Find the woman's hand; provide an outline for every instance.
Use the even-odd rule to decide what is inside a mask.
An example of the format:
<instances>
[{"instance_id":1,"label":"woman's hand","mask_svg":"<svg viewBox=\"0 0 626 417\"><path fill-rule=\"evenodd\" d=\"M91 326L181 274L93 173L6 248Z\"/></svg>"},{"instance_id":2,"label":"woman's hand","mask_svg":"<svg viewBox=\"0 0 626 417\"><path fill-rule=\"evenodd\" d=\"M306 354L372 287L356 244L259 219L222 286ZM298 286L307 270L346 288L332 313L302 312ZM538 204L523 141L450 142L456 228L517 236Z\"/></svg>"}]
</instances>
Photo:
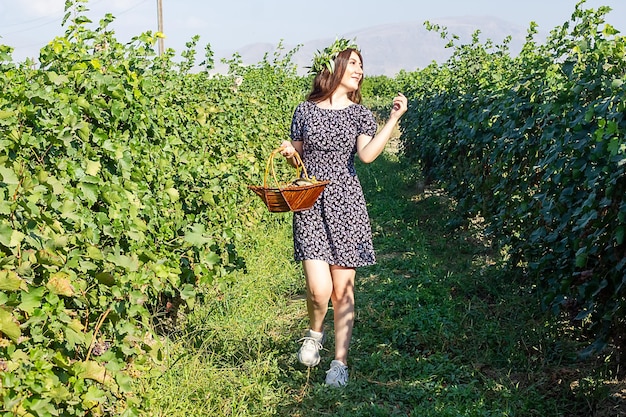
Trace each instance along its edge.
<instances>
[{"instance_id":1,"label":"woman's hand","mask_svg":"<svg viewBox=\"0 0 626 417\"><path fill-rule=\"evenodd\" d=\"M398 119L407 111L408 107L408 102L406 97L403 94L399 93L393 100L393 104L392 109L390 113L390 117L393 118Z\"/></svg>"},{"instance_id":2,"label":"woman's hand","mask_svg":"<svg viewBox=\"0 0 626 417\"><path fill-rule=\"evenodd\" d=\"M282 148L280 154L289 159L294 157L296 150L293 146L290 141L284 140L281 144L280 148Z\"/></svg>"}]
</instances>

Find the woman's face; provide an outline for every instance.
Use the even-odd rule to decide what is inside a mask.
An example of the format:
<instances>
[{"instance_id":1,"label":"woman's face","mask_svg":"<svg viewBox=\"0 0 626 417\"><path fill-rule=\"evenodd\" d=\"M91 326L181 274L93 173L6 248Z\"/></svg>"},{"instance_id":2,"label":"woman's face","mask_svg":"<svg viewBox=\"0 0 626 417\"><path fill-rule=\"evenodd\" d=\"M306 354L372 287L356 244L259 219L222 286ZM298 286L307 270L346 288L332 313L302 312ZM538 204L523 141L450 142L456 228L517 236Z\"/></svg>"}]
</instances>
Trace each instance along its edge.
<instances>
[{"instance_id":1,"label":"woman's face","mask_svg":"<svg viewBox=\"0 0 626 417\"><path fill-rule=\"evenodd\" d=\"M363 76L363 72L362 63L357 53L353 51L350 56L347 67L345 71L341 81L341 85L350 92L355 91L359 88L359 83Z\"/></svg>"}]
</instances>

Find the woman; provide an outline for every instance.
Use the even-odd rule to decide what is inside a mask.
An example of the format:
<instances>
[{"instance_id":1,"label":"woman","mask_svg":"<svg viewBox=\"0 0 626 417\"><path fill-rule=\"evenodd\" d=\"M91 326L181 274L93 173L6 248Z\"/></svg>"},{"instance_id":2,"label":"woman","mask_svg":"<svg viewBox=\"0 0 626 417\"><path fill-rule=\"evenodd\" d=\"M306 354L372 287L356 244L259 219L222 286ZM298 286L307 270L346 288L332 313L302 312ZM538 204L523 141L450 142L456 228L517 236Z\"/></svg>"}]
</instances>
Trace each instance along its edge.
<instances>
[{"instance_id":1,"label":"woman","mask_svg":"<svg viewBox=\"0 0 626 417\"><path fill-rule=\"evenodd\" d=\"M315 75L312 89L306 101L298 105L293 116L291 128L291 142L284 140L282 153L292 165L296 165L295 152L299 154L310 176L330 182L312 208L306 211L294 213L293 225L295 260L302 261L307 291L307 308L310 325L298 354L299 361L306 366L316 366L320 361L319 351L325 342L324 321L330 300L333 306L335 337L335 356L326 375L326 385L343 386L348 382L348 353L354 322L354 284L357 267L375 264L370 224L362 189L355 171L353 156L357 155L363 163L369 163L375 160L383 150L398 120L407 111L407 99L401 94L394 98L389 119L379 132L372 112L360 105L363 76L362 57L356 46L343 38L315 56L311 70Z\"/></svg>"}]
</instances>

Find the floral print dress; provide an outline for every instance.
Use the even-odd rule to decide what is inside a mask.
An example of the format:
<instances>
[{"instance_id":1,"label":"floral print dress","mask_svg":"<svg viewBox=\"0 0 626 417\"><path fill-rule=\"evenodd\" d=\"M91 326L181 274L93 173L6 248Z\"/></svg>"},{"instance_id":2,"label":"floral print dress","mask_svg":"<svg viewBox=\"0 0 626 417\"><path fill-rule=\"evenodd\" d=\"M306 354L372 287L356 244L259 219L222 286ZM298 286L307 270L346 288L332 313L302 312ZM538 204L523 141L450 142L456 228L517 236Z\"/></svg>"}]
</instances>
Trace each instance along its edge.
<instances>
[{"instance_id":1,"label":"floral print dress","mask_svg":"<svg viewBox=\"0 0 626 417\"><path fill-rule=\"evenodd\" d=\"M308 174L320 180L329 180L330 182L311 209L294 213L293 222L294 248L294 257L296 261L309 260L322 260L332 265L355 268L374 264L375 260L370 223L363 192L354 167L357 137L362 134L374 136L377 129L377 124L371 111L361 105L353 104L343 109L322 109L312 102L307 101L298 105L293 116L290 136L293 141L303 141L303 152L301 156Z\"/></svg>"}]
</instances>

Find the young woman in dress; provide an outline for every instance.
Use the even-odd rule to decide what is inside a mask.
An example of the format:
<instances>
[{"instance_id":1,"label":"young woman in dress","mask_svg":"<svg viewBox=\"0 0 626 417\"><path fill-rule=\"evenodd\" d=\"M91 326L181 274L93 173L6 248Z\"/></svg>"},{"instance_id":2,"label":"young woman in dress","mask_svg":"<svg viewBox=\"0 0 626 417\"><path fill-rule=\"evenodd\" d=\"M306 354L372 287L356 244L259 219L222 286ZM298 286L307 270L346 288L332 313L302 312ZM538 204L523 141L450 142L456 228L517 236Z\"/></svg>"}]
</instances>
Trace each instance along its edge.
<instances>
[{"instance_id":1,"label":"young woman in dress","mask_svg":"<svg viewBox=\"0 0 626 417\"><path fill-rule=\"evenodd\" d=\"M298 352L298 360L307 367L315 366L321 361L319 352L325 341L324 322L330 300L332 302L335 336L335 356L326 375L326 385L343 386L348 382L348 353L354 322L354 287L356 268L374 264L375 260L370 224L363 192L354 167L355 154L364 163L371 163L381 154L397 122L407 110L407 99L400 93L394 98L388 120L377 133L377 124L371 111L360 104L363 75L362 56L356 46L343 38L315 56L311 70L315 74L312 89L306 100L298 105L294 112L291 128L291 141L284 141L282 153L294 166L297 162L293 154L299 154L310 176L330 181L312 209L294 213L293 226L295 261L302 261L307 291L307 308L310 327Z\"/></svg>"}]
</instances>

